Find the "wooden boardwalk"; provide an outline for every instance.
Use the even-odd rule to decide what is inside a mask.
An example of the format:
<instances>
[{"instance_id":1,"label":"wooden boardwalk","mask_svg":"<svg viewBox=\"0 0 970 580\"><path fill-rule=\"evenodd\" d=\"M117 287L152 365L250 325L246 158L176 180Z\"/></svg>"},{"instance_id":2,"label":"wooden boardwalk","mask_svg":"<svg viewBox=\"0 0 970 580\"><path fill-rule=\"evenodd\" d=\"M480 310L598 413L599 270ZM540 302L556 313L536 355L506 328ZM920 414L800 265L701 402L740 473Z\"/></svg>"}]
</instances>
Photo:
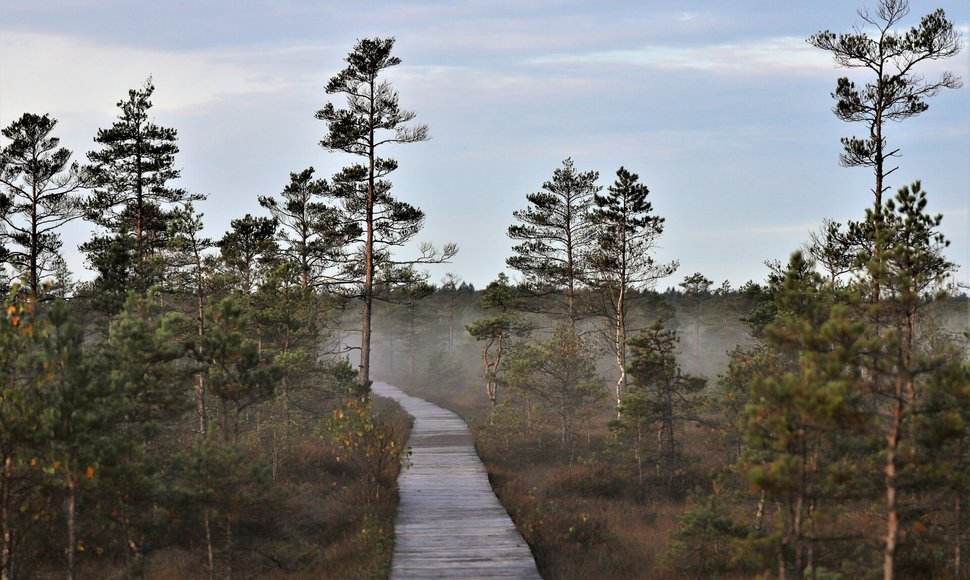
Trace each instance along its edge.
<instances>
[{"instance_id":1,"label":"wooden boardwalk","mask_svg":"<svg viewBox=\"0 0 970 580\"><path fill-rule=\"evenodd\" d=\"M491 489L484 466L474 450L471 434L466 424L455 414L416 397L409 396L399 389L386 383L374 382L372 393L396 400L415 420L408 444L412 449L411 468L402 471L398 484L401 502L395 525L396 540L391 573L391 580L407 578L507 578L540 579L534 559L528 546Z\"/></svg>"}]
</instances>

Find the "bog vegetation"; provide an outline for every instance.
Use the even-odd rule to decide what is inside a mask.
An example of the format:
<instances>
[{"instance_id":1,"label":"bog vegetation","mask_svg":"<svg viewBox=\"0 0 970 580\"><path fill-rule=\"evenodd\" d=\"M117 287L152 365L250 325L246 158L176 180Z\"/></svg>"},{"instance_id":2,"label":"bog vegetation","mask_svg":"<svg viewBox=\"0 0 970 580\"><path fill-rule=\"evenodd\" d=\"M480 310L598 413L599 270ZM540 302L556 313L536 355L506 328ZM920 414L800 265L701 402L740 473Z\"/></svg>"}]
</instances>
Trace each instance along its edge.
<instances>
[{"instance_id":1,"label":"bog vegetation","mask_svg":"<svg viewBox=\"0 0 970 580\"><path fill-rule=\"evenodd\" d=\"M314 168L294 172L281 194L258 199L269 215L239 217L218 241L204 237L202 216L193 205L205 196L176 187L177 130L157 125L151 117L153 82L129 91L112 126L98 131L86 164L71 162L72 152L60 146L53 117L27 113L2 130L7 142L0 152L0 237L5 299L0 324L0 577L269 577L293 573L313 577L371 577L387 574L397 502L394 480L404 456L409 420L400 408L370 400L366 346L357 371L351 363L342 318L364 304L362 333L369 342L370 304L378 289L422 279L414 265L446 258L455 250L426 247L411 261L391 255L389 248L406 242L420 229L423 213L389 194L394 160L375 157L374 141L417 142L426 129L405 127L413 115L398 108L396 93L378 75L399 61L390 55L393 40L361 40L326 92L348 94L346 109L327 104L318 116L327 123L323 147L366 157L342 170L330 181L314 178ZM94 225L91 238L80 247L96 277L76 285L61 255L60 226L82 218Z\"/></svg>"},{"instance_id":2,"label":"bog vegetation","mask_svg":"<svg viewBox=\"0 0 970 580\"><path fill-rule=\"evenodd\" d=\"M873 170L872 196L859 195L859 221L822 223L786 263L770 263L769 279L734 287L653 259L665 225L639 175L621 166L603 187L598 173L567 160L511 215L509 270L478 291L454 273L434 284L421 266L453 258L455 245L403 250L423 224L422 210L391 196L395 160L381 156L387 143L418 143L429 136L382 75L397 64L392 39L361 39L325 90L338 99L319 110L324 146L356 161L324 180L311 167L293 172L281 194L259 198L266 215L238 217L220 240L207 239L195 204L205 196L177 188L177 132L151 120L152 80L120 101L117 121L99 133L84 165L58 144L51 116L27 113L3 130L0 256L10 280L0 324L0 521L2 578L49 576L366 577L386 575L393 542L394 477L402 461L408 421L400 410L367 395L372 374L461 412L472 425L494 487L549 578L728 577L828 578L967 577L970 471L970 336L966 290L952 286L939 215L929 215L923 183L888 185L900 149L891 144L887 120L902 121L926 111L928 99L961 81L949 73L927 81L921 64L957 54L963 41L940 9L901 32L909 8L905 0L881 0L874 12L859 12L869 29L812 35L809 42L871 78L836 81L835 115L862 128L863 137L844 137L842 163ZM76 285L60 253L59 227L80 218L94 224L93 236L81 247L96 278ZM680 283L660 292L656 283L674 276Z\"/></svg>"}]
</instances>

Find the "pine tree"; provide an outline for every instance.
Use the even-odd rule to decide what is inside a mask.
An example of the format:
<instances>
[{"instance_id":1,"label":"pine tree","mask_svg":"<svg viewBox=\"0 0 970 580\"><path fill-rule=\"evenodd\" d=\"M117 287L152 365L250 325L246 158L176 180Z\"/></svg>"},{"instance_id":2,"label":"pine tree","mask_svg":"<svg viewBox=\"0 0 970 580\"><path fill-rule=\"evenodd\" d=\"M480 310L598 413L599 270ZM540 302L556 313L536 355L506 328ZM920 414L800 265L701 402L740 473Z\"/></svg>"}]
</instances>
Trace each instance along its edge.
<instances>
[{"instance_id":1,"label":"pine tree","mask_svg":"<svg viewBox=\"0 0 970 580\"><path fill-rule=\"evenodd\" d=\"M508 277L502 272L496 280L488 284L481 297L481 307L486 310L497 309L499 314L478 320L465 327L470 335L482 343L483 376L486 394L494 410L498 402L498 387L501 381L500 375L503 369L503 360L513 348L515 339L524 335L529 331L530 325L515 312L519 302L516 290L509 283Z\"/></svg>"},{"instance_id":2,"label":"pine tree","mask_svg":"<svg viewBox=\"0 0 970 580\"><path fill-rule=\"evenodd\" d=\"M253 487L262 488L263 463L247 460L239 445L243 427L242 418L244 412L272 399L282 374L271 353L262 352L257 342L246 336L250 318L237 299L229 296L207 311L206 332L193 346L193 352L203 372L208 390L215 398L215 429L194 448L192 456L195 483L202 486L205 503L203 513L210 574L213 569L213 513L222 512L228 575L232 575L234 546L233 525L245 495Z\"/></svg>"},{"instance_id":3,"label":"pine tree","mask_svg":"<svg viewBox=\"0 0 970 580\"><path fill-rule=\"evenodd\" d=\"M77 578L79 550L80 503L85 491L99 475L99 465L105 454L106 446L105 435L113 418L114 401L108 385L96 379L92 358L85 345L83 329L76 323L66 303L57 300L45 313L40 346L32 355L32 371L40 378L47 432L42 447L44 451L39 460L47 471L50 494L62 501L64 521L63 536L67 578Z\"/></svg>"},{"instance_id":4,"label":"pine tree","mask_svg":"<svg viewBox=\"0 0 970 580\"><path fill-rule=\"evenodd\" d=\"M435 292L435 287L426 281L427 277L409 269L394 275L397 283L387 289L387 295L381 297L389 303L387 326L385 334L401 340L404 344L408 355L408 380L412 382L417 379L417 356L419 348L419 336L427 335L420 328L427 320L418 312L418 305Z\"/></svg>"},{"instance_id":5,"label":"pine tree","mask_svg":"<svg viewBox=\"0 0 970 580\"><path fill-rule=\"evenodd\" d=\"M589 268L588 278L592 286L599 289L605 298L607 318L611 324L611 342L619 373L615 390L615 401L619 411L626 385L628 318L630 293L650 288L656 280L672 275L679 263L657 264L650 255L658 237L662 234L664 219L653 214L652 204L647 200L649 189L639 182L639 177L622 167L617 172L617 180L607 190L607 195L593 194L594 208L591 212L595 242L586 257Z\"/></svg>"},{"instance_id":6,"label":"pine tree","mask_svg":"<svg viewBox=\"0 0 970 580\"><path fill-rule=\"evenodd\" d=\"M895 577L900 537L911 522L906 519L904 508L907 501L904 482L911 467L909 458L915 445L912 424L920 411L926 389L945 368L945 360L939 353L921 352L918 348L921 317L929 290L955 268L941 253L948 243L938 230L943 216L926 214L927 195L918 181L911 186L901 188L894 199L887 201L884 212L868 211L867 221L881 223L881 228L873 228L879 235L878 245L885 250L869 263L870 284L880 288L882 299L868 308L870 330L875 346L864 360L868 378L867 386L880 404L875 427L884 436L886 533L884 539L883 576L887 580Z\"/></svg>"},{"instance_id":7,"label":"pine tree","mask_svg":"<svg viewBox=\"0 0 970 580\"><path fill-rule=\"evenodd\" d=\"M158 298L153 292L143 298L131 291L121 313L111 325L107 341L102 345L94 367L98 380L109 388L110 404L105 406L105 412L110 413L110 428L105 431L102 446L99 493L113 506L112 519L122 540L129 574L139 576L143 573L144 559L157 546L151 543L168 524L160 507L166 494L167 460L174 452L164 446L163 437L190 408L190 370L181 359L185 353L185 346L174 339L178 327L183 325L179 314L161 314Z\"/></svg>"},{"instance_id":8,"label":"pine tree","mask_svg":"<svg viewBox=\"0 0 970 580\"><path fill-rule=\"evenodd\" d=\"M250 319L234 298L227 298L208 311L207 331L195 346L195 355L207 374L208 389L218 400L217 414L219 434L225 447L238 444L242 428L241 417L245 410L270 399L273 395L281 371L270 354L260 352L258 343L245 335Z\"/></svg>"},{"instance_id":9,"label":"pine tree","mask_svg":"<svg viewBox=\"0 0 970 580\"><path fill-rule=\"evenodd\" d=\"M279 247L276 241L278 224L274 218L257 217L247 214L242 218L234 219L230 222L231 228L216 244L219 249L228 276L232 281L232 290L245 297L251 295L269 274L278 262L279 256Z\"/></svg>"},{"instance_id":10,"label":"pine tree","mask_svg":"<svg viewBox=\"0 0 970 580\"><path fill-rule=\"evenodd\" d=\"M624 422L628 411L632 413L630 421L656 428L658 447L656 466L658 474L668 486L672 483L680 460L680 453L676 435L678 424L697 418L697 404L693 396L705 387L706 381L702 378L683 373L676 359L677 337L675 332L664 329L662 321L657 321L653 326L630 340L631 356L629 371L633 381L630 391L630 405L620 402L620 423ZM638 459L641 454L637 448Z\"/></svg>"},{"instance_id":11,"label":"pine tree","mask_svg":"<svg viewBox=\"0 0 970 580\"><path fill-rule=\"evenodd\" d=\"M554 417L559 425L560 444L561 450L566 451L575 438L579 422L594 413L595 406L606 394L597 376L594 358L589 347L568 323L560 323L548 340L536 342L526 346L515 353L506 377L510 385L530 395L540 402L548 413Z\"/></svg>"},{"instance_id":12,"label":"pine tree","mask_svg":"<svg viewBox=\"0 0 970 580\"><path fill-rule=\"evenodd\" d=\"M330 192L329 184L323 179L313 179L314 168L310 167L302 172L289 174L291 181L282 191L280 201L273 197L259 196L259 204L269 210L280 227L279 235L285 257L299 265L300 284L305 288L319 289L326 279L325 275L339 259L345 240L337 228L340 218L338 210L325 202Z\"/></svg>"},{"instance_id":13,"label":"pine tree","mask_svg":"<svg viewBox=\"0 0 970 580\"><path fill-rule=\"evenodd\" d=\"M175 166L175 156L178 152L176 129L158 126L148 116L155 87L149 77L141 89L129 90L128 99L117 102L121 113L111 127L98 131L95 141L101 148L88 153L95 193L86 206L86 218L102 228L102 232L81 247L90 263L100 274L95 286L116 296L116 305L120 305L127 290L132 288L142 294L159 281L162 271L158 253L164 246L170 212L175 205L203 198L171 186L170 182L179 178L180 172Z\"/></svg>"},{"instance_id":14,"label":"pine tree","mask_svg":"<svg viewBox=\"0 0 970 580\"><path fill-rule=\"evenodd\" d=\"M815 574L826 561L823 547L834 545L834 537L845 537L845 529L826 526L847 495L850 485L860 486L852 477L868 467L856 455L859 446L851 445L864 431L865 413L860 386L863 374L855 363L868 347L864 324L854 318L852 310L844 304L835 304L835 295L799 252L795 254L773 291L778 314L765 330L769 350L753 370L750 397L743 416L746 476L766 500L779 503L778 517L769 533L778 539L779 574L800 577L807 572Z\"/></svg>"},{"instance_id":15,"label":"pine tree","mask_svg":"<svg viewBox=\"0 0 970 580\"><path fill-rule=\"evenodd\" d=\"M445 295L447 299L448 309L448 344L446 352L448 356L454 356L456 335L455 328L455 320L466 305L458 301L461 286L465 285L464 284L461 277L449 271L441 281L442 283L438 293Z\"/></svg>"},{"instance_id":16,"label":"pine tree","mask_svg":"<svg viewBox=\"0 0 970 580\"><path fill-rule=\"evenodd\" d=\"M898 168L886 166L901 150L889 148L885 133L886 123L893 121L898 122L918 115L929 109L926 100L935 96L945 89L955 89L962 86L960 79L948 71L935 80L928 80L917 72L917 68L932 61L949 58L958 54L962 47L961 35L941 8L924 16L919 25L903 32L896 29L910 12L908 0L879 0L875 14L863 9L857 12L865 24L872 26L875 34L872 38L859 28L851 33L836 34L827 30L812 35L807 41L814 46L831 53L835 61L841 67L865 69L876 78L860 88L847 77L839 77L833 98L837 101L833 111L841 121L863 123L868 129L868 136L842 138L843 150L839 161L846 167L872 167L875 183L872 191L874 195L874 255L878 259L882 249L878 244L881 240L883 196L890 188L884 180ZM879 284L873 284L873 301L880 299Z\"/></svg>"},{"instance_id":17,"label":"pine tree","mask_svg":"<svg viewBox=\"0 0 970 580\"><path fill-rule=\"evenodd\" d=\"M397 93L389 82L380 78L385 71L401 63L400 58L391 55L394 38L360 39L346 59L348 66L330 79L326 89L327 94L344 94L347 99L347 108L338 108L329 102L315 117L327 123L328 133L320 143L322 147L364 158L365 162L349 166L333 178L333 195L342 208L342 231L346 232L349 246L341 276L344 283L354 288L351 294L359 298L363 305L361 333L359 379L362 385L368 385L370 380L372 312L378 273L382 262L392 264L388 272L395 272L391 249L401 246L414 237L421 228L424 216L420 209L394 198L390 193L391 183L385 178L398 167L395 160L377 156L387 145L420 142L428 139L427 125L407 125L416 118L415 113L400 108ZM457 252L457 247L447 244L439 254L431 245L423 245L420 258L410 261L408 265L446 261Z\"/></svg>"},{"instance_id":18,"label":"pine tree","mask_svg":"<svg viewBox=\"0 0 970 580\"><path fill-rule=\"evenodd\" d=\"M194 333L198 340L206 334L206 313L210 299L215 290L216 283L213 279L217 266L216 259L207 252L216 246L210 238L202 236L203 224L203 214L197 213L192 203L188 202L184 206L174 209L169 226L167 256L170 274L166 277L164 289L176 295L190 291L195 301L194 316L195 324ZM195 399L199 435L204 438L208 431L207 390L204 371L196 372Z\"/></svg>"},{"instance_id":19,"label":"pine tree","mask_svg":"<svg viewBox=\"0 0 970 580\"><path fill-rule=\"evenodd\" d=\"M75 162L69 166L71 151L59 146L59 139L52 134L58 122L46 114L42 116L26 113L1 131L11 141L0 153L0 217L6 225L6 231L0 231L0 239L11 242L20 250L6 253L2 260L13 264L26 283L26 288L31 300L42 298L41 283L47 275L54 274L59 264L61 241L57 229L82 216L81 199L77 192L85 186L86 174Z\"/></svg>"},{"instance_id":20,"label":"pine tree","mask_svg":"<svg viewBox=\"0 0 970 580\"><path fill-rule=\"evenodd\" d=\"M593 238L590 210L594 196L600 189L595 183L599 176L598 171L578 172L571 159L567 158L562 167L554 171L552 180L545 182L542 190L525 196L530 205L527 209L514 211L513 215L520 223L509 227L508 236L519 243L513 247L514 255L506 260L507 265L523 274L526 282L535 294L540 296L563 291L566 303L564 313L556 313L574 326L580 316L577 295L586 277L585 259Z\"/></svg>"},{"instance_id":21,"label":"pine tree","mask_svg":"<svg viewBox=\"0 0 970 580\"><path fill-rule=\"evenodd\" d=\"M695 356L699 354L700 342L700 324L701 304L710 297L710 291L713 281L707 278L702 274L698 272L685 277L683 281L679 285L683 290L685 301L690 305L694 322L694 338L693 343Z\"/></svg>"},{"instance_id":22,"label":"pine tree","mask_svg":"<svg viewBox=\"0 0 970 580\"><path fill-rule=\"evenodd\" d=\"M39 486L42 470L36 464L37 455L48 441L49 424L45 421L42 377L31 371L30 360L39 343L43 323L37 320L36 304L17 301L12 296L3 301L3 310L0 314L0 578L9 579L19 576L15 562L29 561L30 556L23 553L29 534L29 521L34 518L28 499Z\"/></svg>"}]
</instances>

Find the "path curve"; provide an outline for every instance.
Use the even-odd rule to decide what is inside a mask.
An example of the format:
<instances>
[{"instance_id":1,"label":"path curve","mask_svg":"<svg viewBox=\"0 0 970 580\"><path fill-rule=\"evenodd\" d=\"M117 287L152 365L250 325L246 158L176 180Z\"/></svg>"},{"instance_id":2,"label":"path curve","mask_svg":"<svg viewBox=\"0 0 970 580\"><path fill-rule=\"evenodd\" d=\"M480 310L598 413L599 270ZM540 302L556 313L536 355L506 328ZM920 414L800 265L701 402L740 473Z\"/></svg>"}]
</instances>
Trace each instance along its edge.
<instances>
[{"instance_id":1,"label":"path curve","mask_svg":"<svg viewBox=\"0 0 970 580\"><path fill-rule=\"evenodd\" d=\"M395 525L395 545L390 579L419 578L507 578L540 579L531 551L491 489L484 466L475 451L471 434L466 424L455 414L419 398L409 396L398 388L383 382L374 382L371 389L374 394L395 400L415 419L408 443L412 451L410 469L402 470L399 480L400 506Z\"/></svg>"}]
</instances>

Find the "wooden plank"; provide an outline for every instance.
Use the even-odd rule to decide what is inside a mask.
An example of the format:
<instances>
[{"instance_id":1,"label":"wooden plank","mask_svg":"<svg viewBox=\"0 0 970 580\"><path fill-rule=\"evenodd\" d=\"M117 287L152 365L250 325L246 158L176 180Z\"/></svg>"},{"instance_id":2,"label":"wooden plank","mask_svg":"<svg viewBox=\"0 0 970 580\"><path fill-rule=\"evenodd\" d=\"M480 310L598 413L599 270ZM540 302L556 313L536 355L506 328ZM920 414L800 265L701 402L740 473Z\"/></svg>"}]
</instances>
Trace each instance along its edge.
<instances>
[{"instance_id":1,"label":"wooden plank","mask_svg":"<svg viewBox=\"0 0 970 580\"><path fill-rule=\"evenodd\" d=\"M474 449L472 436L466 424L454 413L412 396L387 383L375 382L371 388L374 394L396 400L415 419L408 443L412 452L410 469L402 471L398 484L401 502L395 525L395 547L392 564L391 579L418 578L495 578L540 579L533 555L490 487L484 466Z\"/></svg>"}]
</instances>

